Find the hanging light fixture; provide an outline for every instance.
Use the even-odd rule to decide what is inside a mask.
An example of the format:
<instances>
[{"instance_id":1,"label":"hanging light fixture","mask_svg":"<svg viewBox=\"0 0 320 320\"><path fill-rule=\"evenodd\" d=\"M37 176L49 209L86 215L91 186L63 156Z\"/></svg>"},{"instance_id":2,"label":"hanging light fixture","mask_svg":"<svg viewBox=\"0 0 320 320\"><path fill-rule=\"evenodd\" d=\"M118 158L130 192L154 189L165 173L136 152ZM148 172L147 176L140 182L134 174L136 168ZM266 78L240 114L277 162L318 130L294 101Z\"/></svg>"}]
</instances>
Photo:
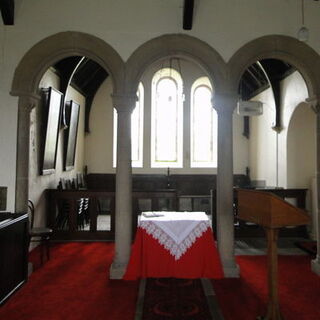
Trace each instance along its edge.
<instances>
[{"instance_id":1,"label":"hanging light fixture","mask_svg":"<svg viewBox=\"0 0 320 320\"><path fill-rule=\"evenodd\" d=\"M301 12L302 22L302 26L299 30L297 35L299 40L304 42L308 41L309 37L309 30L304 24L304 0L301 0Z\"/></svg>"},{"instance_id":2,"label":"hanging light fixture","mask_svg":"<svg viewBox=\"0 0 320 320\"><path fill-rule=\"evenodd\" d=\"M179 68L177 68L182 80L181 95L182 100L183 102L185 101L184 88L184 81L182 73L181 63L181 59L178 58L180 57L176 57L177 67Z\"/></svg>"},{"instance_id":3,"label":"hanging light fixture","mask_svg":"<svg viewBox=\"0 0 320 320\"><path fill-rule=\"evenodd\" d=\"M181 75L182 83L181 91L180 94L183 102L185 99L183 85L183 78L181 64L181 58L177 56L172 56L168 58L161 61L160 73L159 78L162 78L162 74L163 76L162 70L166 69L170 70L168 75L171 79L172 75L172 70L174 70L179 73L180 77ZM172 101L172 97L170 95L168 98L169 102Z\"/></svg>"}]
</instances>

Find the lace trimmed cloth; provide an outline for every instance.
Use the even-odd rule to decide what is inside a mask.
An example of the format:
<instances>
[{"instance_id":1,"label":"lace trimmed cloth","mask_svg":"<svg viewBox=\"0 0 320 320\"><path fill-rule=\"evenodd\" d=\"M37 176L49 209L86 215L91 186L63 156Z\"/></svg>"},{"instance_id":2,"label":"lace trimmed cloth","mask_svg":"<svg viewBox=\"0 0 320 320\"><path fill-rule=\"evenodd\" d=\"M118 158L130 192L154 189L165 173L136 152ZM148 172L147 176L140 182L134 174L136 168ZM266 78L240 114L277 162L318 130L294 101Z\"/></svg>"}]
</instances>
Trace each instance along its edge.
<instances>
[{"instance_id":1,"label":"lace trimmed cloth","mask_svg":"<svg viewBox=\"0 0 320 320\"><path fill-rule=\"evenodd\" d=\"M198 238L211 227L209 219L204 212L189 212L187 214L180 212L161 212L154 215L148 213L142 214L139 224L139 227L143 229L163 246L167 250L168 250L175 260L179 260L184 253L193 245Z\"/></svg>"}]
</instances>

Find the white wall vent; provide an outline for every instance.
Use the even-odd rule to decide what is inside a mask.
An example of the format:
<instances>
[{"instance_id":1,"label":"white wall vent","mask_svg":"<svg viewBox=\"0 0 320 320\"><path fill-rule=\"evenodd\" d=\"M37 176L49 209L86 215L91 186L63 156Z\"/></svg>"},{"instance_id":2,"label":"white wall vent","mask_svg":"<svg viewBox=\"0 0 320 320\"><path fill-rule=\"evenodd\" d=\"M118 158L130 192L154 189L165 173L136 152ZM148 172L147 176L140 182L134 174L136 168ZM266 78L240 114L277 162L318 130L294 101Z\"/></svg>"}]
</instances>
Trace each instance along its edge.
<instances>
[{"instance_id":1,"label":"white wall vent","mask_svg":"<svg viewBox=\"0 0 320 320\"><path fill-rule=\"evenodd\" d=\"M263 113L263 103L259 101L239 101L237 105L237 112L239 115L246 116L255 116L262 115Z\"/></svg>"}]
</instances>

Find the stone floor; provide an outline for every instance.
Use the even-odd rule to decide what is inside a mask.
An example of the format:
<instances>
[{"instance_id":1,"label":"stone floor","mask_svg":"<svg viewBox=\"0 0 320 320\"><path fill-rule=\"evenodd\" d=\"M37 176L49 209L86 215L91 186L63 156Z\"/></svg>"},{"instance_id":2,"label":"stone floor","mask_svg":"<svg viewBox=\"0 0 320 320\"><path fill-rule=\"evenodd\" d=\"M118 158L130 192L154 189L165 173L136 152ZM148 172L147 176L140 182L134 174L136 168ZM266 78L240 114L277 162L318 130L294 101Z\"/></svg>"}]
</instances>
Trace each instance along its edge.
<instances>
[{"instance_id":1,"label":"stone floor","mask_svg":"<svg viewBox=\"0 0 320 320\"><path fill-rule=\"evenodd\" d=\"M240 240L236 240L235 247L235 255L262 255L266 254L267 250L267 242L265 238L243 238ZM308 254L302 250L295 245L296 242L301 241L305 241L308 239L302 238L280 238L278 241L278 254L283 255L303 255Z\"/></svg>"}]
</instances>

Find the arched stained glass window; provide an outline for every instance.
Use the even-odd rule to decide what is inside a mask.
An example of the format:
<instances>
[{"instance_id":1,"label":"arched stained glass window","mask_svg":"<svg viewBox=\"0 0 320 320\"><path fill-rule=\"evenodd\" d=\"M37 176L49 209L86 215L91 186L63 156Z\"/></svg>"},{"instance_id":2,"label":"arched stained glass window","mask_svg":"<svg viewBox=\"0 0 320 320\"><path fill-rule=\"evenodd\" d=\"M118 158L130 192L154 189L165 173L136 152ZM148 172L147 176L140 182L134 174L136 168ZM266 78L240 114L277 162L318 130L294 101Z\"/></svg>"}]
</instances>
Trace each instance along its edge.
<instances>
[{"instance_id":1,"label":"arched stained glass window","mask_svg":"<svg viewBox=\"0 0 320 320\"><path fill-rule=\"evenodd\" d=\"M144 104L144 89L142 83L139 83L137 94L138 99L136 103L135 109L133 111L131 117L131 147L132 167L143 167L143 126ZM116 167L117 143L117 112L114 108L114 136L113 159L113 166Z\"/></svg>"},{"instance_id":2,"label":"arched stained glass window","mask_svg":"<svg viewBox=\"0 0 320 320\"><path fill-rule=\"evenodd\" d=\"M217 167L217 114L211 103L212 95L212 90L210 82L206 76L195 81L191 90L191 167Z\"/></svg>"},{"instance_id":3,"label":"arched stained glass window","mask_svg":"<svg viewBox=\"0 0 320 320\"><path fill-rule=\"evenodd\" d=\"M183 115L182 111L183 107L182 90L182 80L180 75L176 70L168 68L163 68L154 75L152 83L152 106L151 115L152 119L151 142L151 167L182 167L183 162L182 147L182 133Z\"/></svg>"}]
</instances>

